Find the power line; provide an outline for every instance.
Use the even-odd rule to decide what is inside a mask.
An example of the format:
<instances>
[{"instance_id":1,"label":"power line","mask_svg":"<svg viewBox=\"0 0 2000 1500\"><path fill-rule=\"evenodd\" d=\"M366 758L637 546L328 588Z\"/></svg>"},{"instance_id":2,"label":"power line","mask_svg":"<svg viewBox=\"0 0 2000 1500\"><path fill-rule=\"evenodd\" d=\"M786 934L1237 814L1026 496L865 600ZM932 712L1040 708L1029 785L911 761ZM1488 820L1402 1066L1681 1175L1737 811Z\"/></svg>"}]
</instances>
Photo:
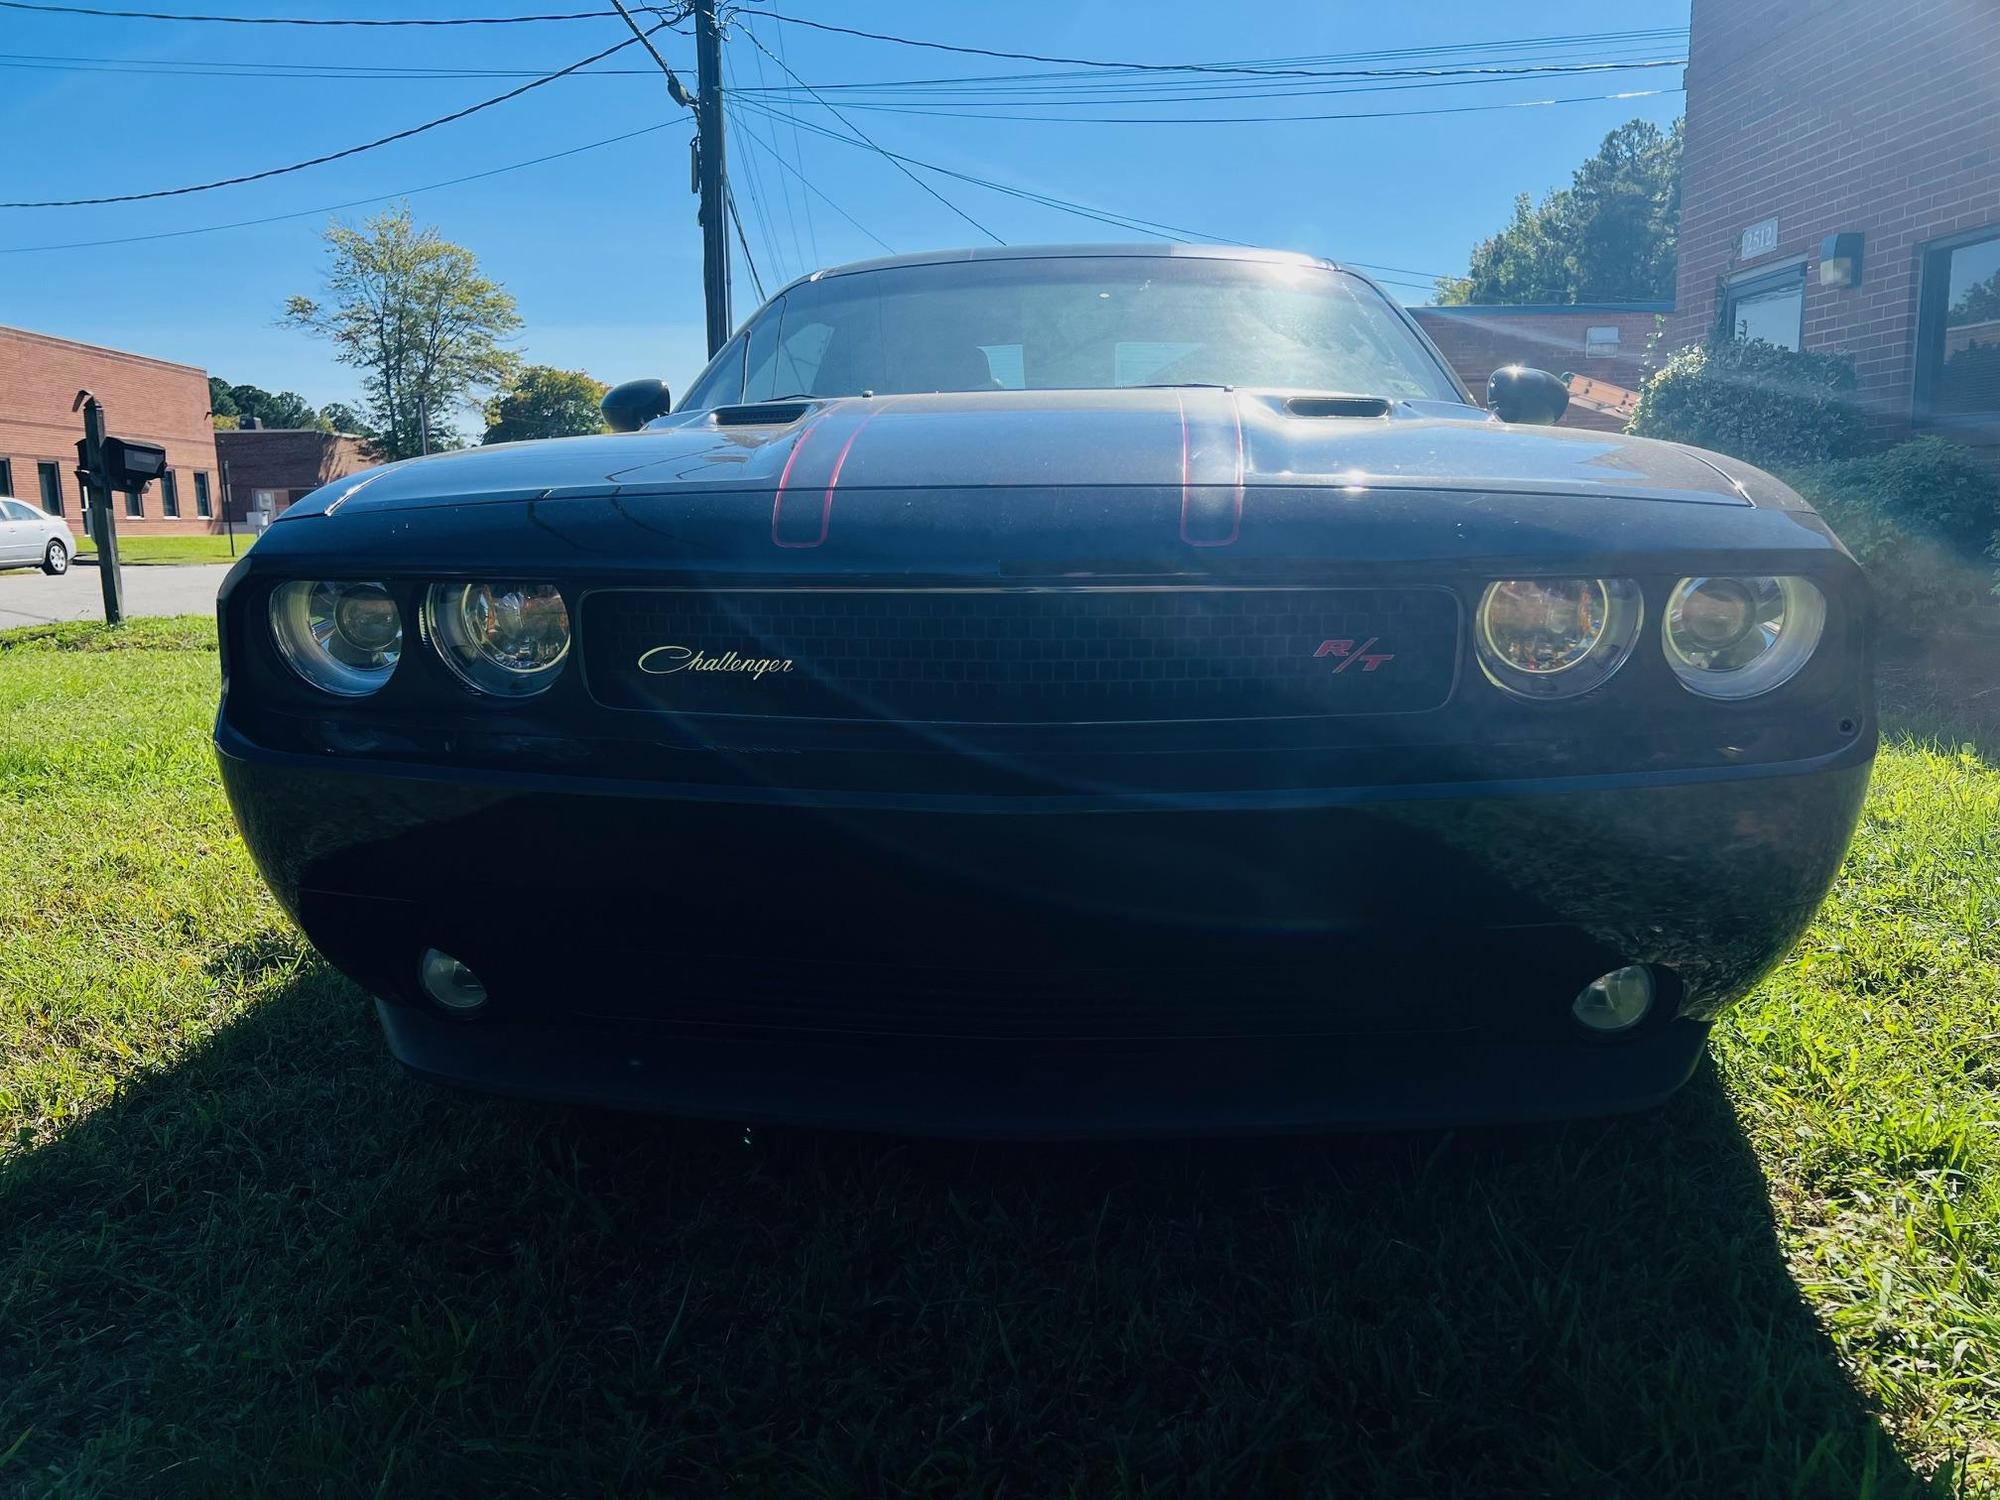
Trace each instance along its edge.
<instances>
[{"instance_id":1,"label":"power line","mask_svg":"<svg viewBox=\"0 0 2000 1500\"><path fill-rule=\"evenodd\" d=\"M769 143L743 123L740 109L736 115L733 127L769 155L778 166L796 178L805 191L819 198L857 230L890 254L896 254L895 248L851 215L800 171L784 160L783 156ZM774 111L762 110L775 124L782 119ZM819 259L815 244L815 265ZM798 128L798 122L793 120L794 129ZM808 130L818 128L807 125Z\"/></svg>"},{"instance_id":2,"label":"power line","mask_svg":"<svg viewBox=\"0 0 2000 1500\"><path fill-rule=\"evenodd\" d=\"M320 207L255 218L184 229L82 241L20 246L0 247L0 254L18 254L114 246L193 236L323 215L395 200L496 176L608 146L667 129L677 122L670 121L649 126L538 157L400 191Z\"/></svg>"},{"instance_id":3,"label":"power line","mask_svg":"<svg viewBox=\"0 0 2000 1500\"><path fill-rule=\"evenodd\" d=\"M447 115L371 141L295 163L215 181L167 189L66 200L40 200L0 202L0 208L42 208L81 206L151 200L185 195L272 178L340 160L433 130L519 97L546 84L573 73L634 44L635 38L629 38L553 73ZM652 30L663 29L668 23L662 20Z\"/></svg>"},{"instance_id":4,"label":"power line","mask_svg":"<svg viewBox=\"0 0 2000 1500\"><path fill-rule=\"evenodd\" d=\"M888 152L844 116L783 62L763 46L762 42L747 26L741 32L760 51L777 63L783 71L810 94L814 99L864 143L891 162L924 191L996 243L1002 245L1006 243L998 234L960 208L915 174L892 153Z\"/></svg>"},{"instance_id":5,"label":"power line","mask_svg":"<svg viewBox=\"0 0 2000 1500\"><path fill-rule=\"evenodd\" d=\"M1176 226L1113 213L1027 189L1020 188L916 158L889 153L899 161L1013 197L1051 207L1118 228L1147 230L1164 233L1177 240L1194 239L1247 247L1247 243ZM802 122L802 129L853 146L862 146L867 143L810 122ZM767 107L752 105L760 113L775 120L777 115Z\"/></svg>"},{"instance_id":6,"label":"power line","mask_svg":"<svg viewBox=\"0 0 2000 1500\"><path fill-rule=\"evenodd\" d=\"M725 196L728 210L746 266L750 272L753 284L761 302L767 298L764 287L746 238L741 216L736 204L732 187L725 183Z\"/></svg>"},{"instance_id":7,"label":"power line","mask_svg":"<svg viewBox=\"0 0 2000 1500\"><path fill-rule=\"evenodd\" d=\"M1479 105L1430 107L1408 110L1244 115L1058 115L1013 113L875 104L849 104L850 108L921 117L1050 123L1211 125L1215 124L1286 123L1407 118L1542 107L1556 105L1647 98L1685 92L1679 87L1621 91L1591 96L1562 96Z\"/></svg>"},{"instance_id":8,"label":"power line","mask_svg":"<svg viewBox=\"0 0 2000 1500\"><path fill-rule=\"evenodd\" d=\"M1129 77L1118 70L1081 70L1058 73L988 74L961 77L820 83L817 91L875 98L912 98L968 104L1040 99L1055 102L1096 99L1122 102L1127 94L1162 101L1220 98L1266 98L1367 91L1361 88L1330 88L1315 79L1267 86L1269 79ZM96 69L177 76L324 77L426 81L443 78L534 78L542 75L537 69L437 65L419 66L254 60L111 57L68 54L0 53L0 65L86 71ZM1404 87L1430 87L1432 80L1465 78L1501 81L1522 76L1653 69L1685 63L1682 57L1647 57L1519 66L1477 66L1384 71L1381 75ZM806 92L798 84L771 84L762 77L762 57L758 59L760 85L740 91L776 96ZM649 76L654 68L597 68L592 78Z\"/></svg>"},{"instance_id":9,"label":"power line","mask_svg":"<svg viewBox=\"0 0 2000 1500\"><path fill-rule=\"evenodd\" d=\"M795 190L792 182L788 177L780 176L778 181L792 248L792 264L796 267L805 261L804 252L798 229L798 216L794 206ZM753 51L752 56L760 86L768 86L768 78L764 65L764 55ZM748 158L755 171L755 155Z\"/></svg>"},{"instance_id":10,"label":"power line","mask_svg":"<svg viewBox=\"0 0 2000 1500\"><path fill-rule=\"evenodd\" d=\"M126 10L46 3L29 0L0 0L0 8L22 11L92 16L103 18L273 26L436 27L475 25L479 26L572 21L615 17L616 10L506 16L434 18L306 18L174 13Z\"/></svg>"},{"instance_id":11,"label":"power line","mask_svg":"<svg viewBox=\"0 0 2000 1500\"><path fill-rule=\"evenodd\" d=\"M623 0L613 0L614 7L636 40L641 43L653 61L666 78L669 95L674 104L682 108L690 108L693 101L672 68L653 43L648 33L641 29ZM682 6L672 20L685 19L686 8Z\"/></svg>"},{"instance_id":12,"label":"power line","mask_svg":"<svg viewBox=\"0 0 2000 1500\"><path fill-rule=\"evenodd\" d=\"M767 209L765 201L768 195L764 189L762 173L754 156L746 155L742 159L744 181L767 253L773 262L775 274L784 275L787 263L780 251L772 227L772 218ZM734 93L736 72L730 51L725 50L721 59L727 89ZM730 189L733 204L733 185ZM725 119L725 132L729 123Z\"/></svg>"},{"instance_id":13,"label":"power line","mask_svg":"<svg viewBox=\"0 0 2000 1500\"><path fill-rule=\"evenodd\" d=\"M1117 80L1064 87L913 88L895 85L841 84L842 102L856 108L864 98L869 102L911 100L989 106L1203 102L1315 97L1513 83L1560 77L1587 77L1626 71L1653 71L1686 65L1685 57L1652 58L1513 68L1428 69L1409 73L1383 73L1372 81L1331 83L1319 80L1280 80L1266 87L1267 80ZM760 93L791 92L786 90L760 89Z\"/></svg>"},{"instance_id":14,"label":"power line","mask_svg":"<svg viewBox=\"0 0 2000 1500\"><path fill-rule=\"evenodd\" d=\"M1200 82L1128 81L1059 88L933 88L893 82L821 84L822 92L841 92L841 102L848 108L876 108L901 100L954 103L964 107L1011 108L1033 104L1045 105L1207 102L1326 96L1512 82L1523 76L1522 70L1479 70L1476 76L1413 75L1398 82L1336 87L1307 82L1264 89L1232 81ZM201 77L427 82L443 80L540 77L538 70L436 66L414 67L181 59L151 59L0 53L0 68L71 72L95 72L170 78ZM1686 59L1664 58L1620 63L1579 65L1566 71L1572 75L1680 66ZM732 91L779 99L805 93L795 85L762 84ZM599 68L584 76L595 80L652 75L655 68Z\"/></svg>"},{"instance_id":15,"label":"power line","mask_svg":"<svg viewBox=\"0 0 2000 1500\"><path fill-rule=\"evenodd\" d=\"M1094 95L1083 97L1027 97L988 90L954 99L930 91L912 92L887 91L875 96L842 95L840 102L843 108L863 111L987 119L1014 119L1120 121L1139 117L1125 115L1085 116L1017 113L1035 107L1068 109L1091 106L1106 108L1147 105L1194 104L1227 104L1248 101L1310 99L1390 92L1422 91L1522 82L1519 77L1479 76L1337 86L1299 85L1252 91L1165 92L1157 88L1146 95ZM1185 117L1195 122L1233 118L1208 114L1190 114ZM1638 65L1653 71L1670 63ZM1272 118L1315 118L1309 115L1272 116Z\"/></svg>"},{"instance_id":16,"label":"power line","mask_svg":"<svg viewBox=\"0 0 2000 1500\"><path fill-rule=\"evenodd\" d=\"M795 106L788 98L784 103L788 114L792 115L792 144L794 160L798 170L795 175L803 186L808 180L796 121ZM801 192L801 202L806 214L808 240L812 253L812 261L815 266L820 262L810 198ZM775 27L778 55L782 62L786 53L784 25L780 21Z\"/></svg>"},{"instance_id":17,"label":"power line","mask_svg":"<svg viewBox=\"0 0 2000 1500\"><path fill-rule=\"evenodd\" d=\"M905 155L899 159L910 165L956 178L967 183L1120 228L1146 230L1165 234L1179 242L1190 240L1249 248L1248 242L1172 224L1117 213L1011 185ZM1344 259L1341 263L1373 271L1401 272L1435 281L1442 274ZM824 127L806 121L801 127L808 131L855 147L865 144ZM1396 282L1394 277L1377 278L1422 290L1432 290L1427 283ZM774 120L778 117L768 106L750 105L760 113Z\"/></svg>"},{"instance_id":18,"label":"power line","mask_svg":"<svg viewBox=\"0 0 2000 1500\"><path fill-rule=\"evenodd\" d=\"M1302 77L1135 77L1115 72L1078 74L1033 85L998 85L965 80L966 87L952 87L960 80L938 81L920 87L898 83L853 83L838 85L844 102L857 96L988 102L995 98L1031 102L1116 102L1136 98L1159 101L1280 98L1515 82L1680 67L1688 63L1686 56L1649 56L1521 65L1372 70L1357 74Z\"/></svg>"},{"instance_id":19,"label":"power line","mask_svg":"<svg viewBox=\"0 0 2000 1500\"><path fill-rule=\"evenodd\" d=\"M1223 63L1155 63L1105 60L992 49L912 38L870 31L761 10L760 15L817 30L916 48L1000 59L1145 72L1199 72L1288 76L1355 76L1348 73L1331 75L1306 69ZM1501 45L1545 44L1565 38L1524 38L1511 40Z\"/></svg>"}]
</instances>

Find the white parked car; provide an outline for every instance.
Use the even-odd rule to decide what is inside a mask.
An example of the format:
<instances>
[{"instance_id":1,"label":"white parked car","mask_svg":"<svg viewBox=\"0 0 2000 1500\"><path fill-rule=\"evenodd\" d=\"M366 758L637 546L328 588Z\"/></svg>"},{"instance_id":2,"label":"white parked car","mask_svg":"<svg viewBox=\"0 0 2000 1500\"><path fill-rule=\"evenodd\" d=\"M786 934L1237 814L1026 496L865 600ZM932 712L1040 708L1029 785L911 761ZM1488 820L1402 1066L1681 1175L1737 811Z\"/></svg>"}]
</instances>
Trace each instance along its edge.
<instances>
[{"instance_id":1,"label":"white parked car","mask_svg":"<svg viewBox=\"0 0 2000 1500\"><path fill-rule=\"evenodd\" d=\"M0 498L0 569L21 566L40 566L45 573L58 575L67 572L75 543L66 522L16 499Z\"/></svg>"}]
</instances>

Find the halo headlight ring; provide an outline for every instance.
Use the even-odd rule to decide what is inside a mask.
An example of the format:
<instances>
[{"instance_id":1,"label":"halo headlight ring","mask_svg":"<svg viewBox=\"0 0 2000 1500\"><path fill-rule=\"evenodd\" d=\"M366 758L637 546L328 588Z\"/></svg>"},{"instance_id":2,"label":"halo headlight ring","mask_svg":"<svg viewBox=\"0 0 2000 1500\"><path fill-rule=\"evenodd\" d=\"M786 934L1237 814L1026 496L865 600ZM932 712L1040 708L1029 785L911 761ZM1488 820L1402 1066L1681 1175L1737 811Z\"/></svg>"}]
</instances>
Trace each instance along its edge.
<instances>
[{"instance_id":1,"label":"halo headlight ring","mask_svg":"<svg viewBox=\"0 0 2000 1500\"><path fill-rule=\"evenodd\" d=\"M274 587L267 608L271 636L280 654L299 677L321 691L338 697L361 698L379 691L393 674L402 655L404 634L401 612L386 584L380 581L289 580Z\"/></svg>"},{"instance_id":2,"label":"halo headlight ring","mask_svg":"<svg viewBox=\"0 0 2000 1500\"><path fill-rule=\"evenodd\" d=\"M571 629L567 605L555 584L510 581L432 584L425 592L423 616L425 634L442 661L465 685L484 695L520 699L546 692L559 676L570 655Z\"/></svg>"},{"instance_id":3,"label":"halo headlight ring","mask_svg":"<svg viewBox=\"0 0 2000 1500\"><path fill-rule=\"evenodd\" d=\"M1702 577L1681 578L1671 593L1661 622L1661 642L1668 664L1682 685L1702 697L1737 702L1771 692L1794 678L1809 663L1824 633L1827 611L1825 595L1810 579L1797 576ZM1717 633L1706 629L1710 617L1729 613L1741 607L1747 620L1739 632Z\"/></svg>"},{"instance_id":4,"label":"halo headlight ring","mask_svg":"<svg viewBox=\"0 0 2000 1500\"><path fill-rule=\"evenodd\" d=\"M1551 700L1578 697L1605 684L1629 658L1640 633L1644 605L1637 583L1629 579L1574 577L1501 579L1486 585L1474 614L1474 649L1484 676L1498 688L1521 699Z\"/></svg>"}]
</instances>

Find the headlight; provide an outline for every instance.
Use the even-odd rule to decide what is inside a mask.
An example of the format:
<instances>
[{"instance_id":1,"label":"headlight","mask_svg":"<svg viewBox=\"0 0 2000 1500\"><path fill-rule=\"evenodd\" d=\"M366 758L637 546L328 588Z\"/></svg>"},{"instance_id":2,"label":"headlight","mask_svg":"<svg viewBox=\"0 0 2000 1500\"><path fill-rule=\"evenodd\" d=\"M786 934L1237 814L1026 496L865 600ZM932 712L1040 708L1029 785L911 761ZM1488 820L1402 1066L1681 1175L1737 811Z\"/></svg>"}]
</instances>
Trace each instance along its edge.
<instances>
[{"instance_id":1,"label":"headlight","mask_svg":"<svg viewBox=\"0 0 2000 1500\"><path fill-rule=\"evenodd\" d=\"M1475 644L1479 661L1488 678L1503 689L1524 697L1559 698L1583 694L1605 682L1628 658L1639 631L1642 603L1637 585L1629 579L1506 579L1489 584L1481 599L1475 623Z\"/></svg>"},{"instance_id":2,"label":"headlight","mask_svg":"<svg viewBox=\"0 0 2000 1500\"><path fill-rule=\"evenodd\" d=\"M402 651L403 630L399 609L382 582L298 581L281 583L270 595L269 616L273 637L286 660L308 682L326 692L349 697L365 696L380 689L393 673Z\"/></svg>"},{"instance_id":3,"label":"headlight","mask_svg":"<svg viewBox=\"0 0 2000 1500\"><path fill-rule=\"evenodd\" d=\"M569 619L561 593L553 584L507 583L435 584L428 590L425 607L426 629L439 655L462 680L477 690L494 695L524 697L543 692L553 683L568 655L571 638Z\"/></svg>"},{"instance_id":4,"label":"headlight","mask_svg":"<svg viewBox=\"0 0 2000 1500\"><path fill-rule=\"evenodd\" d=\"M1671 667L1684 685L1703 696L1731 700L1748 698L1773 690L1797 674L1814 652L1824 630L1826 602L1819 588L1804 577L1767 577L1689 578L1681 580L1671 594L1662 629L1664 648Z\"/></svg>"}]
</instances>

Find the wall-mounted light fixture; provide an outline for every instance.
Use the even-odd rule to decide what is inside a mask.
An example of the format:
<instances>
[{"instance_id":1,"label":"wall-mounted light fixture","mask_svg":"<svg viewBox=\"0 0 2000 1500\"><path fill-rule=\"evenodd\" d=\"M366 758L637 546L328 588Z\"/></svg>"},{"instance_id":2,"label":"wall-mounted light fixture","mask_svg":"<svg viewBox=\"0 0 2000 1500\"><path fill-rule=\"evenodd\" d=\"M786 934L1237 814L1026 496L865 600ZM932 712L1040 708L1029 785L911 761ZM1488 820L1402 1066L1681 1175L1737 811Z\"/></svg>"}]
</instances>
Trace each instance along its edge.
<instances>
[{"instance_id":1,"label":"wall-mounted light fixture","mask_svg":"<svg viewBox=\"0 0 2000 1500\"><path fill-rule=\"evenodd\" d=\"M1862 275L1864 235L1860 232L1839 232L1825 237L1821 246L1819 262L1819 282L1822 287L1852 287L1858 284Z\"/></svg>"}]
</instances>

